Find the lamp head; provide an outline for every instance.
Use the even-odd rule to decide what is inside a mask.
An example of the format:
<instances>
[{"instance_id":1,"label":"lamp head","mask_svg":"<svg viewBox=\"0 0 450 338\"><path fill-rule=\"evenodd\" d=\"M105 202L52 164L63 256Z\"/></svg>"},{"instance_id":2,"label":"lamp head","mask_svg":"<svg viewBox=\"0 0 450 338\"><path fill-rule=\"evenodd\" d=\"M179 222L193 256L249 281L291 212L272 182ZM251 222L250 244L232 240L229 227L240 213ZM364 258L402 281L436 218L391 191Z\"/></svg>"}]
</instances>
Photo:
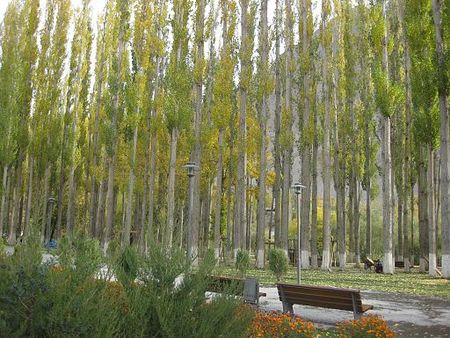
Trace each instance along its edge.
<instances>
[{"instance_id":1,"label":"lamp head","mask_svg":"<svg viewBox=\"0 0 450 338\"><path fill-rule=\"evenodd\" d=\"M187 174L190 178L191 177L195 175L195 171L198 170L199 167L197 166L195 162L188 162L182 167L187 170Z\"/></svg>"},{"instance_id":2,"label":"lamp head","mask_svg":"<svg viewBox=\"0 0 450 338\"><path fill-rule=\"evenodd\" d=\"M306 188L306 186L305 186L300 183L295 183L292 187L294 191L294 192L296 195L300 194L302 189Z\"/></svg>"}]
</instances>

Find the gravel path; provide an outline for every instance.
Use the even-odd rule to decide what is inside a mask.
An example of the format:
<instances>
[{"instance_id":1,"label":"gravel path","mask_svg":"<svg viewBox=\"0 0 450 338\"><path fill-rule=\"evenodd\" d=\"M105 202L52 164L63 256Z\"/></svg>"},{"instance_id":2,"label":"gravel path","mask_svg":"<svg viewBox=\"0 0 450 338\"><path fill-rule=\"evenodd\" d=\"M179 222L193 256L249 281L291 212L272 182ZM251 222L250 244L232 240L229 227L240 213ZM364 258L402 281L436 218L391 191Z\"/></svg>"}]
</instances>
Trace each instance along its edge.
<instances>
[{"instance_id":1,"label":"gravel path","mask_svg":"<svg viewBox=\"0 0 450 338\"><path fill-rule=\"evenodd\" d=\"M382 316L389 324L395 332L397 337L450 337L450 299L443 299L402 294L386 293L375 291L362 291L362 295L363 303L374 305L374 310L366 312ZM341 321L354 319L352 312L297 305L294 308L294 312L303 318L316 324L316 326L324 328L331 328ZM282 311L282 305L279 299L276 287L262 287L260 292L267 292L267 297L260 299L260 307L265 310L273 310Z\"/></svg>"}]
</instances>

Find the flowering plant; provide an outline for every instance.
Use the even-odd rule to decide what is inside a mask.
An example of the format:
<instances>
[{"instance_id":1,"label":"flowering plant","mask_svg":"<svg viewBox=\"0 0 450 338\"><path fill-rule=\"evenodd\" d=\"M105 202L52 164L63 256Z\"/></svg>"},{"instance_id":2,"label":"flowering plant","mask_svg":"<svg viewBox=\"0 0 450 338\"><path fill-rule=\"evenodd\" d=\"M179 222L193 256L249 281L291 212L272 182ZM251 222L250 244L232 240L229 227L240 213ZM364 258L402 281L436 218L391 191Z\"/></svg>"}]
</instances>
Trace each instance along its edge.
<instances>
[{"instance_id":1,"label":"flowering plant","mask_svg":"<svg viewBox=\"0 0 450 338\"><path fill-rule=\"evenodd\" d=\"M373 315L368 315L370 316L365 316L357 320L346 321L339 324L337 328L339 333L339 337L343 338L350 337L384 337L389 338L394 337L394 333L389 327L386 322L381 317Z\"/></svg>"},{"instance_id":2,"label":"flowering plant","mask_svg":"<svg viewBox=\"0 0 450 338\"><path fill-rule=\"evenodd\" d=\"M291 337L302 337L307 338L316 336L316 330L314 326L311 322L306 322L299 317L277 312L257 312L249 329L248 338Z\"/></svg>"}]
</instances>

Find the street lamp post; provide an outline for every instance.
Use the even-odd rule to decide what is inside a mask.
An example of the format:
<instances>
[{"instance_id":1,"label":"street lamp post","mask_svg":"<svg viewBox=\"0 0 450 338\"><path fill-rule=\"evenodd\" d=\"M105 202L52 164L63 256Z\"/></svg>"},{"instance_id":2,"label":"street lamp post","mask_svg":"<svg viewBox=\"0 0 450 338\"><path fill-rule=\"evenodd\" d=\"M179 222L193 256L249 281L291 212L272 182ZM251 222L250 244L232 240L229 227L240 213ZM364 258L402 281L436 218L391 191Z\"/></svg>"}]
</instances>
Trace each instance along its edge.
<instances>
[{"instance_id":1,"label":"street lamp post","mask_svg":"<svg viewBox=\"0 0 450 338\"><path fill-rule=\"evenodd\" d=\"M301 255L300 242L301 238L300 225L300 198L301 190L305 188L306 187L299 183L295 183L292 187L296 196L297 201L296 205L297 221L297 284L300 285L301 277Z\"/></svg>"},{"instance_id":2,"label":"street lamp post","mask_svg":"<svg viewBox=\"0 0 450 338\"><path fill-rule=\"evenodd\" d=\"M194 190L193 183L193 179L195 175L196 170L198 170L198 167L195 162L189 162L182 167L187 170L187 174L189 178L189 192L188 203L189 201L188 209L188 213L187 236L187 257L190 261L192 259L196 260L193 245L193 237L194 233L193 224L193 194Z\"/></svg>"}]
</instances>

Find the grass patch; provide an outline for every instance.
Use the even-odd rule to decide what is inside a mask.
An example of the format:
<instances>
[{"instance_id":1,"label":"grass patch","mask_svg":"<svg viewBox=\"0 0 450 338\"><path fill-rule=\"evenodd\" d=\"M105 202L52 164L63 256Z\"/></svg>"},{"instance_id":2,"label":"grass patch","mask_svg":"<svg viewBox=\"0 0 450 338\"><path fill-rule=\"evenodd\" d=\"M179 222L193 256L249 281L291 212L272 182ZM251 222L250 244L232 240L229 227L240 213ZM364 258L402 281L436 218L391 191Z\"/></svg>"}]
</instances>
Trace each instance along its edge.
<instances>
[{"instance_id":1,"label":"grass patch","mask_svg":"<svg viewBox=\"0 0 450 338\"><path fill-rule=\"evenodd\" d=\"M419 273L417 269L413 269L410 273L399 271L392 275L378 274L372 271L362 269L350 268L343 272L333 268L332 272L327 272L309 269L301 271L302 283L309 285L331 286L397 293L401 293L425 296L441 297L450 298L450 281L442 278L433 278L425 273ZM253 268L247 271L246 275L249 277L257 278L261 285L266 286L272 286L276 284L276 279L272 272L268 270L260 270ZM216 268L215 273L230 276L236 276L237 272L233 267L223 266ZM289 266L288 272L282 281L289 283L296 283L296 267Z\"/></svg>"}]
</instances>

